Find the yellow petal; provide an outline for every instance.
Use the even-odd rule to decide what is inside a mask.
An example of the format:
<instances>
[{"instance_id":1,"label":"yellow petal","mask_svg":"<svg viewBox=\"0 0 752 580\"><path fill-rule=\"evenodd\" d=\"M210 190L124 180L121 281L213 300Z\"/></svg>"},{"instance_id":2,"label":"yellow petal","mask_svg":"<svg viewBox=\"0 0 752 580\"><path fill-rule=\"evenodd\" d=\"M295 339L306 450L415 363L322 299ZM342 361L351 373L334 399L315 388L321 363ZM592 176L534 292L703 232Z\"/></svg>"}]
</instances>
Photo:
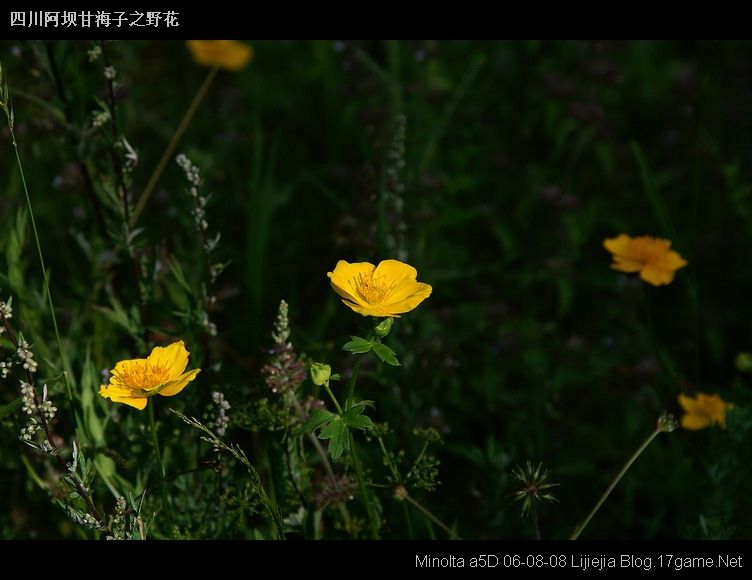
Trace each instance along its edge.
<instances>
[{"instance_id":1,"label":"yellow petal","mask_svg":"<svg viewBox=\"0 0 752 580\"><path fill-rule=\"evenodd\" d=\"M688 396L684 394L678 394L678 401L680 405L687 413L691 413L695 412L698 408L698 404L695 398Z\"/></svg>"},{"instance_id":2,"label":"yellow petal","mask_svg":"<svg viewBox=\"0 0 752 580\"><path fill-rule=\"evenodd\" d=\"M419 290L417 280L417 270L412 266L396 260L388 259L379 263L374 272L374 276L386 278L392 286L388 298L384 300L384 303L392 304L403 301Z\"/></svg>"},{"instance_id":3,"label":"yellow petal","mask_svg":"<svg viewBox=\"0 0 752 580\"><path fill-rule=\"evenodd\" d=\"M385 304L380 305L380 308L391 316L408 312L414 309L423 301L431 295L433 289L430 285L423 283L415 283L413 293L401 300L393 303Z\"/></svg>"},{"instance_id":4,"label":"yellow petal","mask_svg":"<svg viewBox=\"0 0 752 580\"><path fill-rule=\"evenodd\" d=\"M127 389L113 386L109 386L101 385L99 393L103 398L109 398L112 402L125 404L133 407L137 409L142 410L147 406L147 398L134 396L132 392Z\"/></svg>"},{"instance_id":5,"label":"yellow petal","mask_svg":"<svg viewBox=\"0 0 752 580\"><path fill-rule=\"evenodd\" d=\"M409 280L416 280L417 276L417 271L414 267L394 259L388 259L380 262L375 269L374 274L376 276L384 276L395 281L399 281L406 277Z\"/></svg>"},{"instance_id":6,"label":"yellow petal","mask_svg":"<svg viewBox=\"0 0 752 580\"><path fill-rule=\"evenodd\" d=\"M334 284L346 291L355 291L350 282L364 276L369 276L373 273L375 266L367 262L353 263L349 263L344 260L339 260L332 272L328 272L327 275Z\"/></svg>"},{"instance_id":7,"label":"yellow petal","mask_svg":"<svg viewBox=\"0 0 752 580\"><path fill-rule=\"evenodd\" d=\"M159 389L157 391L160 396L173 396L179 393L187 386L189 382L193 381L201 369L194 369L183 374L173 381L164 385Z\"/></svg>"},{"instance_id":8,"label":"yellow petal","mask_svg":"<svg viewBox=\"0 0 752 580\"><path fill-rule=\"evenodd\" d=\"M240 70L246 66L253 56L253 51L252 47L244 43L232 40L188 40L187 45L195 61L199 64L205 66L216 66L231 71L236 71Z\"/></svg>"},{"instance_id":9,"label":"yellow petal","mask_svg":"<svg viewBox=\"0 0 752 580\"><path fill-rule=\"evenodd\" d=\"M244 69L253 56L253 48L247 44L235 41L226 41L232 44L225 47L225 51L219 64L224 69L235 72Z\"/></svg>"},{"instance_id":10,"label":"yellow petal","mask_svg":"<svg viewBox=\"0 0 752 580\"><path fill-rule=\"evenodd\" d=\"M670 251L666 258L666 266L674 270L677 270L687 265L689 263L682 258L680 254L674 251Z\"/></svg>"},{"instance_id":11,"label":"yellow petal","mask_svg":"<svg viewBox=\"0 0 752 580\"><path fill-rule=\"evenodd\" d=\"M148 364L153 367L159 367L166 369L166 379L171 380L180 376L187 366L188 362L189 353L185 348L182 340L165 347L155 347L152 351L147 360Z\"/></svg>"},{"instance_id":12,"label":"yellow petal","mask_svg":"<svg viewBox=\"0 0 752 580\"><path fill-rule=\"evenodd\" d=\"M668 284L672 282L674 278L674 272L670 270L664 269L652 264L648 264L640 271L640 277L645 281L655 286L658 286Z\"/></svg>"},{"instance_id":13,"label":"yellow petal","mask_svg":"<svg viewBox=\"0 0 752 580\"><path fill-rule=\"evenodd\" d=\"M611 264L611 268L622 272L631 273L639 272L643 268L644 264L641 262L631 260L623 258L620 256L614 256L615 261Z\"/></svg>"},{"instance_id":14,"label":"yellow petal","mask_svg":"<svg viewBox=\"0 0 752 580\"><path fill-rule=\"evenodd\" d=\"M375 305L363 305L344 300L342 302L354 311L364 316L387 317L395 318L400 317L396 314L392 314Z\"/></svg>"},{"instance_id":15,"label":"yellow petal","mask_svg":"<svg viewBox=\"0 0 752 580\"><path fill-rule=\"evenodd\" d=\"M691 430L699 430L707 427L711 425L711 419L708 417L703 415L689 414L685 414L681 420L681 424L684 429Z\"/></svg>"},{"instance_id":16,"label":"yellow petal","mask_svg":"<svg viewBox=\"0 0 752 580\"><path fill-rule=\"evenodd\" d=\"M631 242L631 237L625 234L621 234L615 238L608 239L604 240L603 244L606 249L613 254L622 254L626 252Z\"/></svg>"},{"instance_id":17,"label":"yellow petal","mask_svg":"<svg viewBox=\"0 0 752 580\"><path fill-rule=\"evenodd\" d=\"M331 284L334 290L343 298L367 307L367 302L364 301L357 291L355 281L364 276L370 276L375 269L374 265L366 262L356 263L349 263L343 260L339 260L333 272L328 272L327 275L330 279Z\"/></svg>"},{"instance_id":18,"label":"yellow petal","mask_svg":"<svg viewBox=\"0 0 752 580\"><path fill-rule=\"evenodd\" d=\"M127 374L136 369L141 368L146 365L147 359L140 358L142 359L131 359L119 361L111 372L113 379L118 379L123 373Z\"/></svg>"}]
</instances>

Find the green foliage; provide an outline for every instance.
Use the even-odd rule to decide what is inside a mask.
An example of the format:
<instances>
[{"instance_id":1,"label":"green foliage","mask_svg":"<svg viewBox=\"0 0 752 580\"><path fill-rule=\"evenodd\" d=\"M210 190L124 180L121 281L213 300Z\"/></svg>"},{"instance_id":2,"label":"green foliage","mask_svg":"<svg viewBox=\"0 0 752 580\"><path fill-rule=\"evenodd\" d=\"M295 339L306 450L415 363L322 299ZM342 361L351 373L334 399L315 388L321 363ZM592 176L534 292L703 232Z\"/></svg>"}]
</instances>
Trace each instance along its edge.
<instances>
[{"instance_id":1,"label":"green foliage","mask_svg":"<svg viewBox=\"0 0 752 580\"><path fill-rule=\"evenodd\" d=\"M0 41L0 149L0 301L12 297L11 330L28 341L38 364L34 390L41 399L44 385L58 410L51 426L62 464L46 450L43 431L26 446L17 439L29 419L19 390L25 371L15 364L0 386L0 537L275 538L454 537L411 501L466 538L515 538L531 536L510 496L523 490L514 467L537 457L555 474L557 503L537 510L544 538L568 538L664 410L682 418L677 394L716 393L734 404L725 426L662 435L641 455L588 526L588 535L603 538L749 538L752 407L749 246L752 241L752 135L746 82L752 44L735 42L259 41L247 70L218 73L177 147L201 173L197 194L173 154L136 224L127 222L207 70L194 64L183 43ZM339 259L376 262L387 257L408 261L434 291L417 309L389 321L361 317L344 306L325 278ZM98 395L117 361L141 357L173 340L184 340L201 375L177 397L152 400L165 477L156 461L146 414ZM656 288L610 268L603 240L621 233L664 236L688 262L671 285ZM335 371L322 386L306 378L309 360L324 361ZM0 363L17 358L6 331L0 335ZM9 128L15 137L31 204L27 202ZM40 266L31 220L35 220L46 272ZM282 298L286 305L273 339L269 337ZM116 70L111 97L104 67ZM93 522L88 494L101 519ZM326 388L343 404L339 414Z\"/></svg>"},{"instance_id":2,"label":"green foliage","mask_svg":"<svg viewBox=\"0 0 752 580\"><path fill-rule=\"evenodd\" d=\"M393 366L399 366L400 364L394 351L390 348L381 342L381 338L375 337L368 339L355 336L351 336L351 340L347 342L343 345L343 350L355 354L365 354L369 352L374 352L381 361Z\"/></svg>"}]
</instances>

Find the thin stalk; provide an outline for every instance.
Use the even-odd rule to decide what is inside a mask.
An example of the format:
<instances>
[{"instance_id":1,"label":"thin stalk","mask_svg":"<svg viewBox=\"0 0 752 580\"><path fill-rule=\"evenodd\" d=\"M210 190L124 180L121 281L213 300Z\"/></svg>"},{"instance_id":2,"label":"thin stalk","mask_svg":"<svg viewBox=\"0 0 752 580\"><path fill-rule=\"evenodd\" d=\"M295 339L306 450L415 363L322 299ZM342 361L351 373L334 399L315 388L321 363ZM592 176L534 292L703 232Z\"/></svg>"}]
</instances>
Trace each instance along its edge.
<instances>
[{"instance_id":1,"label":"thin stalk","mask_svg":"<svg viewBox=\"0 0 752 580\"><path fill-rule=\"evenodd\" d=\"M404 499L449 535L451 539L459 540L463 539L459 535L440 520L431 512L421 504L414 499L409 494Z\"/></svg>"},{"instance_id":2,"label":"thin stalk","mask_svg":"<svg viewBox=\"0 0 752 580\"><path fill-rule=\"evenodd\" d=\"M189 126L198 108L205 97L218 71L218 67L214 66L210 70L207 76L192 101L174 133L167 147L164 151L142 194L139 199L130 219L130 228L134 227L151 195L182 137Z\"/></svg>"},{"instance_id":3,"label":"thin stalk","mask_svg":"<svg viewBox=\"0 0 752 580\"><path fill-rule=\"evenodd\" d=\"M418 465L425 453L428 447L429 443L428 441L425 441L420 452L414 462L410 470L407 475L407 479L409 479L416 466Z\"/></svg>"},{"instance_id":4,"label":"thin stalk","mask_svg":"<svg viewBox=\"0 0 752 580\"><path fill-rule=\"evenodd\" d=\"M411 540L415 539L411 516L407 505L405 502L401 502L402 504L402 508L404 516L406 523L408 534L409 539Z\"/></svg>"},{"instance_id":5,"label":"thin stalk","mask_svg":"<svg viewBox=\"0 0 752 580\"><path fill-rule=\"evenodd\" d=\"M351 430L348 435L352 457L358 483L358 488L361 501L365 506L369 523L371 530L372 539L379 539L379 523L370 500L370 495L367 489L365 479L363 467L358 455L354 437ZM345 403L345 409L349 410L353 406L355 388L362 360L362 355L356 356L356 360L353 370L349 386L347 399ZM373 332L372 330L368 332L367 340L371 339Z\"/></svg>"},{"instance_id":6,"label":"thin stalk","mask_svg":"<svg viewBox=\"0 0 752 580\"><path fill-rule=\"evenodd\" d=\"M114 88L114 82L112 78L106 77L107 84L108 104L111 116L111 120L112 146L110 150L111 161L113 165L118 183L119 195L121 201L125 223L128 225L130 221L127 191L125 182L124 171L121 160L116 149L119 137L118 128L116 102ZM103 61L106 69L110 68L110 63L108 58L106 44L104 40L100 40L100 45L102 52Z\"/></svg>"},{"instance_id":7,"label":"thin stalk","mask_svg":"<svg viewBox=\"0 0 752 580\"><path fill-rule=\"evenodd\" d=\"M165 487L166 481L166 474L160 451L156 424L154 416L154 410L155 402L153 400L147 403L148 409L148 415L155 457L159 468L162 481L160 486L163 503L166 507L166 500L167 496Z\"/></svg>"},{"instance_id":8,"label":"thin stalk","mask_svg":"<svg viewBox=\"0 0 752 580\"><path fill-rule=\"evenodd\" d=\"M329 386L328 382L324 384L324 387L329 396L333 402L337 410L339 415L342 415L343 413L342 407L340 405L337 399L331 390L330 386Z\"/></svg>"},{"instance_id":9,"label":"thin stalk","mask_svg":"<svg viewBox=\"0 0 752 580\"><path fill-rule=\"evenodd\" d=\"M370 495L366 487L365 478L363 468L357 452L355 441L352 432L349 432L350 444L350 448L358 482L358 489L361 501L365 506L368 520L371 531L371 539L379 539L379 523L370 500Z\"/></svg>"},{"instance_id":10,"label":"thin stalk","mask_svg":"<svg viewBox=\"0 0 752 580\"><path fill-rule=\"evenodd\" d=\"M307 437L314 447L331 481L335 482L335 474L325 451L316 436L311 433L306 433ZM291 393L289 398L292 402L292 404L301 420L305 421L305 412L294 394ZM338 504L339 510L348 528L351 520L347 507L343 504Z\"/></svg>"},{"instance_id":11,"label":"thin stalk","mask_svg":"<svg viewBox=\"0 0 752 580\"><path fill-rule=\"evenodd\" d=\"M73 397L68 370L68 366L61 340L50 290L49 285L49 281L40 242L34 214L29 192L21 160L15 135L11 123L8 123L9 131L15 154L16 159L20 174L29 212L40 265L42 272L47 300L50 312L57 344L61 361L63 374L65 382L69 409L74 427L76 424L75 414L72 405Z\"/></svg>"},{"instance_id":12,"label":"thin stalk","mask_svg":"<svg viewBox=\"0 0 752 580\"><path fill-rule=\"evenodd\" d=\"M378 436L377 439L383 454L385 460L396 482L402 481L400 475L398 471L394 465L384 445L382 437Z\"/></svg>"},{"instance_id":13,"label":"thin stalk","mask_svg":"<svg viewBox=\"0 0 752 580\"><path fill-rule=\"evenodd\" d=\"M108 239L106 224L101 204L96 192L93 181L87 166L80 154L77 140L72 129L72 116L62 77L58 68L51 42L49 40L45 45L50 69L57 91L63 107L63 120L65 124L67 138L74 155L75 162L83 178L85 187L96 218L103 241Z\"/></svg>"},{"instance_id":14,"label":"thin stalk","mask_svg":"<svg viewBox=\"0 0 752 580\"><path fill-rule=\"evenodd\" d=\"M354 397L354 391L358 376L362 360L362 355L355 355L357 356L355 364L353 368L352 374L349 386L347 398L345 402L345 408L349 410L352 406ZM370 340L370 334L368 338Z\"/></svg>"},{"instance_id":15,"label":"thin stalk","mask_svg":"<svg viewBox=\"0 0 752 580\"><path fill-rule=\"evenodd\" d=\"M377 440L381 449L384 459L392 474L392 476L396 482L400 483L402 480L401 476L385 447L382 437L378 436ZM399 503L401 503L409 538L414 540L414 534L411 517L406 503L404 501Z\"/></svg>"},{"instance_id":16,"label":"thin stalk","mask_svg":"<svg viewBox=\"0 0 752 580\"><path fill-rule=\"evenodd\" d=\"M569 539L576 540L581 534L618 484L633 464L658 435L662 432L661 428L657 427L638 448L625 464L605 491L586 518L583 523L578 526Z\"/></svg>"},{"instance_id":17,"label":"thin stalk","mask_svg":"<svg viewBox=\"0 0 752 580\"><path fill-rule=\"evenodd\" d=\"M531 517L533 522L535 533L536 540L542 540L542 537L539 522L536 503L535 497L531 497Z\"/></svg>"}]
</instances>

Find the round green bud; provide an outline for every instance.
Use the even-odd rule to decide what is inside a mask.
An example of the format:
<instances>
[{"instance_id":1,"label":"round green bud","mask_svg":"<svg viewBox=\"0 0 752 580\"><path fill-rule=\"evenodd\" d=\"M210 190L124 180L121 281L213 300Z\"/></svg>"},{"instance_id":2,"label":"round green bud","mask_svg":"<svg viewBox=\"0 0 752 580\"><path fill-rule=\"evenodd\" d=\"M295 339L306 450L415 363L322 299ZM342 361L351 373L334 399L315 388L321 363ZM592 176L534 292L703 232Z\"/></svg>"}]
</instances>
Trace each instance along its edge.
<instances>
[{"instance_id":1,"label":"round green bud","mask_svg":"<svg viewBox=\"0 0 752 580\"><path fill-rule=\"evenodd\" d=\"M315 385L319 386L328 385L331 375L331 366L323 363L313 362L310 367L310 375L312 380Z\"/></svg>"},{"instance_id":2,"label":"round green bud","mask_svg":"<svg viewBox=\"0 0 752 580\"><path fill-rule=\"evenodd\" d=\"M394 323L394 318L387 317L374 327L374 332L377 337L382 338L386 337L389 333Z\"/></svg>"}]
</instances>

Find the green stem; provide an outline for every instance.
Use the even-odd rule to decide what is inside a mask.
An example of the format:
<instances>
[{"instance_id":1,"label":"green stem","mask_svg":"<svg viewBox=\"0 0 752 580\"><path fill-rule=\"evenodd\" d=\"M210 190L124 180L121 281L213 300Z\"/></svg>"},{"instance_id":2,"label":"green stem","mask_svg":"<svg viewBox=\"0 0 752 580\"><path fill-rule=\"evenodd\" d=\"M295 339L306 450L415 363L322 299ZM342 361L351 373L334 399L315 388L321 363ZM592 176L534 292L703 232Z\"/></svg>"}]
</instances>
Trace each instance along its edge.
<instances>
[{"instance_id":1,"label":"green stem","mask_svg":"<svg viewBox=\"0 0 752 580\"><path fill-rule=\"evenodd\" d=\"M419 463L424 455L428 447L429 443L428 441L425 441L420 452L414 462L406 477L408 481L415 468Z\"/></svg>"},{"instance_id":2,"label":"green stem","mask_svg":"<svg viewBox=\"0 0 752 580\"><path fill-rule=\"evenodd\" d=\"M536 501L535 497L531 497L531 516L533 521L535 533L536 540L542 540L542 537L538 517L537 510Z\"/></svg>"},{"instance_id":3,"label":"green stem","mask_svg":"<svg viewBox=\"0 0 752 580\"><path fill-rule=\"evenodd\" d=\"M329 396L333 402L340 416L343 415L343 411L337 399L331 390L330 386L329 386L328 382L324 384L324 387Z\"/></svg>"},{"instance_id":4,"label":"green stem","mask_svg":"<svg viewBox=\"0 0 752 580\"><path fill-rule=\"evenodd\" d=\"M401 476L397 468L394 464L384 444L382 437L378 436L377 440L381 449L384 459L391 472L395 482L399 484L402 480ZM401 502L409 539L414 539L414 534L411 517L406 502Z\"/></svg>"},{"instance_id":5,"label":"green stem","mask_svg":"<svg viewBox=\"0 0 752 580\"><path fill-rule=\"evenodd\" d=\"M348 435L350 443L351 454L357 477L359 493L361 501L365 506L369 523L371 530L372 539L379 539L379 530L380 526L373 508L366 485L363 467L357 452L354 437L351 430ZM351 409L353 404L355 388L362 360L362 355L356 356L356 360L349 385L348 394L345 404L345 409ZM370 329L366 340L371 340L373 333Z\"/></svg>"},{"instance_id":6,"label":"green stem","mask_svg":"<svg viewBox=\"0 0 752 580\"><path fill-rule=\"evenodd\" d=\"M404 499L409 502L424 515L448 534L452 539L459 540L463 539L459 535L440 520L431 512L421 504L414 499L409 494Z\"/></svg>"},{"instance_id":7,"label":"green stem","mask_svg":"<svg viewBox=\"0 0 752 580\"><path fill-rule=\"evenodd\" d=\"M152 442L154 450L156 461L159 467L161 479L160 486L163 503L166 507L166 503L167 496L165 487L166 483L166 474L160 451L156 424L154 416L154 412L155 402L153 397L152 400L147 403L148 409L148 415L152 438Z\"/></svg>"},{"instance_id":8,"label":"green stem","mask_svg":"<svg viewBox=\"0 0 752 580\"><path fill-rule=\"evenodd\" d=\"M353 403L355 386L357 381L358 376L362 360L362 355L356 355L356 361L353 369L348 391L348 395L345 404L346 409L350 409ZM370 333L368 339L370 341Z\"/></svg>"},{"instance_id":9,"label":"green stem","mask_svg":"<svg viewBox=\"0 0 752 580\"><path fill-rule=\"evenodd\" d=\"M189 126L199 106L205 97L218 71L218 67L214 66L210 70L207 76L198 91L175 131L159 162L139 199L130 219L130 227L133 228L137 222L144 208L155 188L168 162L172 156L183 135Z\"/></svg>"},{"instance_id":10,"label":"green stem","mask_svg":"<svg viewBox=\"0 0 752 580\"><path fill-rule=\"evenodd\" d=\"M403 500L402 507L404 516L407 528L408 534L409 539L411 540L415 539L414 531L413 528L412 521L409 510L407 504Z\"/></svg>"},{"instance_id":11,"label":"green stem","mask_svg":"<svg viewBox=\"0 0 752 580\"><path fill-rule=\"evenodd\" d=\"M49 280L44 260L34 214L29 193L15 135L11 123L8 123L9 131L15 154L16 159L20 174L29 212L38 255L40 265L42 272L47 300L49 307L64 377L71 416L74 426L76 425L75 415L72 405L73 397L68 370L68 366L61 340L52 299L49 284Z\"/></svg>"},{"instance_id":12,"label":"green stem","mask_svg":"<svg viewBox=\"0 0 752 580\"><path fill-rule=\"evenodd\" d=\"M361 501L365 505L367 516L371 530L371 539L379 539L379 523L373 509L373 506L370 500L370 495L367 489L365 479L363 468L357 452L355 441L352 432L349 432L350 444L350 448L358 482L358 489Z\"/></svg>"},{"instance_id":13,"label":"green stem","mask_svg":"<svg viewBox=\"0 0 752 580\"><path fill-rule=\"evenodd\" d=\"M378 436L377 439L383 454L385 460L396 482L400 482L401 480L400 474L394 465L384 445L382 437Z\"/></svg>"},{"instance_id":14,"label":"green stem","mask_svg":"<svg viewBox=\"0 0 752 580\"><path fill-rule=\"evenodd\" d=\"M663 431L657 427L640 446L625 464L605 491L582 524L576 528L569 540L576 540L587 526L606 500L617 485L633 464L658 435Z\"/></svg>"},{"instance_id":15,"label":"green stem","mask_svg":"<svg viewBox=\"0 0 752 580\"><path fill-rule=\"evenodd\" d=\"M333 483L336 479L336 476L325 452L316 436L312 433L306 433L307 437L314 447L326 471L328 476ZM301 420L305 421L306 414L294 394L290 393L289 398L292 404ZM350 530L350 516L346 506L341 503L337 505L348 530Z\"/></svg>"}]
</instances>

